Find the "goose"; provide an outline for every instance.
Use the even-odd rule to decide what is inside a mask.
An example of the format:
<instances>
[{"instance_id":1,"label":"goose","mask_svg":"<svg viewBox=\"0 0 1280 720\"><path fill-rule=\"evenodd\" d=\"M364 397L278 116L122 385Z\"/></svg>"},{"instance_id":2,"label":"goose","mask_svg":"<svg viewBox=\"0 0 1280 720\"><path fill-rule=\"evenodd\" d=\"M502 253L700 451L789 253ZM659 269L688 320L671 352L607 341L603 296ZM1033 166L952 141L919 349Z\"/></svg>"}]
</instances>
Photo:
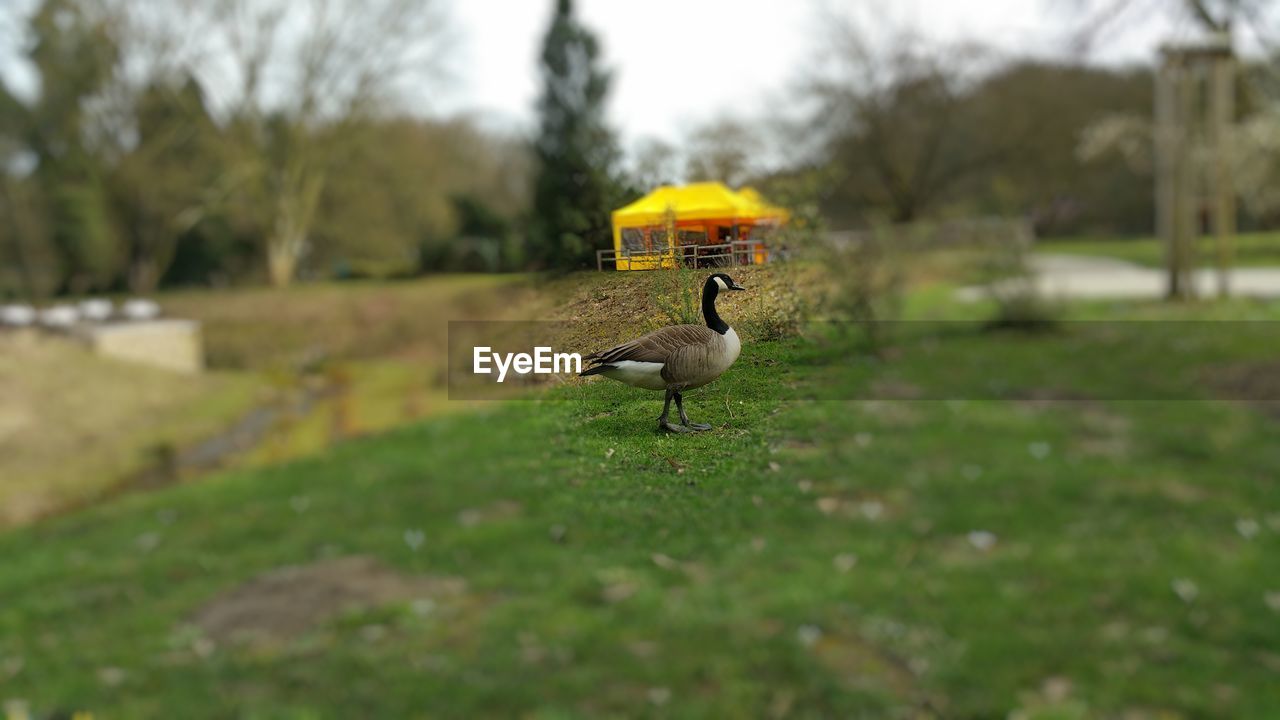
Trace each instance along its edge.
<instances>
[{"instance_id":1,"label":"goose","mask_svg":"<svg viewBox=\"0 0 1280 720\"><path fill-rule=\"evenodd\" d=\"M690 422L683 406L683 392L703 386L715 380L735 362L740 353L741 345L738 335L717 313L715 302L720 291L745 291L726 273L715 273L706 280L702 293L702 308L705 326L687 324L668 326L610 349L590 354L582 359L594 366L582 372L580 376L600 375L639 388L665 392L664 408L658 420L659 429L679 433L712 430L712 425ZM675 424L668 421L670 406L674 399L681 424Z\"/></svg>"}]
</instances>

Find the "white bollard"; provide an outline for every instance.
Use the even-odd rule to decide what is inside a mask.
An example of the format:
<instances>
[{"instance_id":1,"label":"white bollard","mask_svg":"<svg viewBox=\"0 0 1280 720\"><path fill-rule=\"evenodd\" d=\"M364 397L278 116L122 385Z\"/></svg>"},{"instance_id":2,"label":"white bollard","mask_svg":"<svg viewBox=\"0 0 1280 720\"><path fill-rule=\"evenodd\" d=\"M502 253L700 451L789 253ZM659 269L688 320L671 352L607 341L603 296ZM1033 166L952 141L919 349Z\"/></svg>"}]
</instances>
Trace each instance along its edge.
<instances>
[{"instance_id":1,"label":"white bollard","mask_svg":"<svg viewBox=\"0 0 1280 720\"><path fill-rule=\"evenodd\" d=\"M87 321L99 323L104 322L110 318L114 312L114 305L109 299L87 299L79 304L79 311L82 317Z\"/></svg>"},{"instance_id":2,"label":"white bollard","mask_svg":"<svg viewBox=\"0 0 1280 720\"><path fill-rule=\"evenodd\" d=\"M44 326L53 329L68 329L74 326L79 320L80 316L78 311L75 307L68 305L59 305L39 311L39 321Z\"/></svg>"},{"instance_id":3,"label":"white bollard","mask_svg":"<svg viewBox=\"0 0 1280 720\"><path fill-rule=\"evenodd\" d=\"M33 307L25 305L18 305L14 304L0 307L0 324L16 327L28 327L34 324L37 318L37 312Z\"/></svg>"},{"instance_id":4,"label":"white bollard","mask_svg":"<svg viewBox=\"0 0 1280 720\"><path fill-rule=\"evenodd\" d=\"M160 316L161 311L160 307L156 302L145 299L131 299L123 304L122 308L122 312L125 318L132 321L142 321L153 320Z\"/></svg>"}]
</instances>

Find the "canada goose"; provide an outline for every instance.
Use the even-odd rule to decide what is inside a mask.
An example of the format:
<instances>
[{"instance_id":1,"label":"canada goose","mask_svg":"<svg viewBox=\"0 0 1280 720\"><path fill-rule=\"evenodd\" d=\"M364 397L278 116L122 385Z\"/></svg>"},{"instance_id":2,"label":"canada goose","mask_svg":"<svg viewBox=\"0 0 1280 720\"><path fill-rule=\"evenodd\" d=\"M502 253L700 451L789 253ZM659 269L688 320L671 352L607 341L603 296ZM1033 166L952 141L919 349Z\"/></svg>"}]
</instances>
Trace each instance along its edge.
<instances>
[{"instance_id":1,"label":"canada goose","mask_svg":"<svg viewBox=\"0 0 1280 720\"><path fill-rule=\"evenodd\" d=\"M665 391L664 409L658 420L659 428L673 432L707 431L712 429L712 425L691 423L684 410L682 392L705 385L715 380L735 362L742 348L737 334L718 314L715 304L718 293L723 290L745 291L728 274L716 273L707 278L702 293L702 309L706 326L692 325L668 326L608 350L587 355L584 359L594 366L583 372L580 376L601 375L638 388ZM681 422L678 426L668 421L670 405L674 398Z\"/></svg>"}]
</instances>

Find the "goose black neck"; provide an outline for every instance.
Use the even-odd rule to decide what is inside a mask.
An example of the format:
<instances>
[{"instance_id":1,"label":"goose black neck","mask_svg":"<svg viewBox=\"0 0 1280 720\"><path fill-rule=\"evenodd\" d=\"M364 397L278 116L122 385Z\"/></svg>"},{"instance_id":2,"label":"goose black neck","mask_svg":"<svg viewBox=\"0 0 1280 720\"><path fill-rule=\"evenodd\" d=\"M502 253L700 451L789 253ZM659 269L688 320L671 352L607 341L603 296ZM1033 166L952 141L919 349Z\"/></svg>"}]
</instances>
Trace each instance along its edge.
<instances>
[{"instance_id":1,"label":"goose black neck","mask_svg":"<svg viewBox=\"0 0 1280 720\"><path fill-rule=\"evenodd\" d=\"M719 287L713 278L707 280L703 290L702 299L702 310L707 327L722 335L728 332L729 326L719 315L716 308L715 301L719 291Z\"/></svg>"}]
</instances>

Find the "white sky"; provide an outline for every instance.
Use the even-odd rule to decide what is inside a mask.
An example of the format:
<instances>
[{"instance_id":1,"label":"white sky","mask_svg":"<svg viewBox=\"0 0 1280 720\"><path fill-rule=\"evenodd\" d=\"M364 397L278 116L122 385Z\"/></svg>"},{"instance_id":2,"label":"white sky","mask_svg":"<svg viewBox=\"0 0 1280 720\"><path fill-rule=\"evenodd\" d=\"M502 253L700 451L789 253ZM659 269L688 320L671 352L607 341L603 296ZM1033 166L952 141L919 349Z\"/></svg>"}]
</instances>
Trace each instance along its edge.
<instances>
[{"instance_id":1,"label":"white sky","mask_svg":"<svg viewBox=\"0 0 1280 720\"><path fill-rule=\"evenodd\" d=\"M909 27L943 41L979 40L1010 55L1065 55L1070 31L1081 23L1079 7L1089 0L575 0L580 16L602 39L607 64L615 70L610 116L629 148L640 138L658 137L679 143L694 125L721 114L757 116L786 102L785 88L810 64L822 45L823 12L861 12L869 27ZM448 0L457 36L452 83L424 105L436 113L473 113L499 126L531 127L537 90L536 57L554 0ZM1130 16L1105 38L1092 59L1108 62L1151 61L1160 42L1189 32L1189 23L1172 21L1163 11L1178 0L1131 0ZM0 75L30 87L30 76L15 59L17 48L0 36ZM35 0L0 0L11 8L30 4Z\"/></svg>"},{"instance_id":2,"label":"white sky","mask_svg":"<svg viewBox=\"0 0 1280 720\"><path fill-rule=\"evenodd\" d=\"M603 42L606 61L615 71L610 115L629 143L649 135L678 142L696 122L724 113L756 114L767 105L785 102L784 88L811 63L821 43L823 13L873 5L853 0L576 0L578 13ZM553 0L460 0L452 12L461 37L456 82L444 107L478 109L515 123L531 124L538 80L535 61ZM1065 53L1070 30L1079 22L1069 0L884 0L877 5L893 5L894 9L863 16L896 27L912 27L929 36L950 41L979 39L1011 54L1055 55ZM1112 35L1095 57L1110 62L1151 61L1160 42L1180 30L1163 18L1152 16L1125 23L1125 29Z\"/></svg>"}]
</instances>

